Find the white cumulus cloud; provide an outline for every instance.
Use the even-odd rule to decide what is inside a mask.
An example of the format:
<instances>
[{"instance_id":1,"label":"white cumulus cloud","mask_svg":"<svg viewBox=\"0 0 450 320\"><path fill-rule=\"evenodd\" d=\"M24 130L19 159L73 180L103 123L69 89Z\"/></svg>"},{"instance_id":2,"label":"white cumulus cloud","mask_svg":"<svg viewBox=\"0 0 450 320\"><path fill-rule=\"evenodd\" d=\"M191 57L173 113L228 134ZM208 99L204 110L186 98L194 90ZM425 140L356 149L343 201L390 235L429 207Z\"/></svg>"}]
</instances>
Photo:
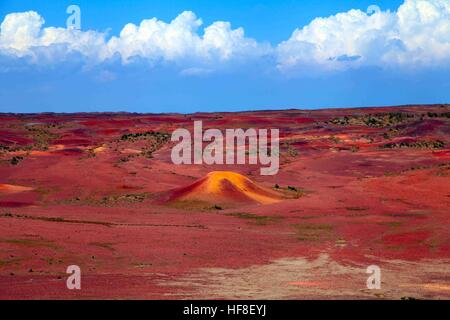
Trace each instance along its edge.
<instances>
[{"instance_id":1,"label":"white cumulus cloud","mask_svg":"<svg viewBox=\"0 0 450 320\"><path fill-rule=\"evenodd\" d=\"M124 64L145 60L153 66L159 63L174 64L186 75L207 74L219 68L225 68L236 62L264 61L266 67L300 74L306 70L338 70L363 66L397 67L408 68L435 66L450 66L450 0L407 0L395 11L384 11L371 7L366 12L354 9L327 17L318 17L305 26L296 29L288 39L273 47L245 36L243 28L232 28L230 22L217 21L204 28L202 21L191 11L182 12L169 23L155 18L142 20L139 24L127 23L118 35L109 36L105 33L92 30L85 31L65 28L44 27L45 20L37 13L33 11L7 14L0 26L0 54L9 57L27 57L33 63L42 64L70 60L75 55L83 57L89 64L97 64L112 59L118 59Z\"/></svg>"},{"instance_id":2,"label":"white cumulus cloud","mask_svg":"<svg viewBox=\"0 0 450 320\"><path fill-rule=\"evenodd\" d=\"M82 31L74 29L58 28L52 27L42 28L45 22L43 18L37 13L33 11L17 13L7 14L0 26L0 52L19 57L30 56L35 63L40 58L45 57L50 60L62 60L68 53L76 52L92 59L98 59L105 45L105 34L94 31Z\"/></svg>"},{"instance_id":3,"label":"white cumulus cloud","mask_svg":"<svg viewBox=\"0 0 450 320\"><path fill-rule=\"evenodd\" d=\"M29 56L35 61L44 56L49 60L62 60L72 53L78 53L93 62L100 62L118 55L124 63L128 63L135 58L144 59L154 63L160 61L175 62L191 66L217 63L235 59L250 58L265 54L270 50L270 46L257 43L254 39L245 37L243 28L232 29L230 22L217 21L204 29L203 36L199 31L203 21L197 18L193 12L187 11L183 12L169 23L154 18L144 20L138 25L130 23L124 26L119 36L114 36L106 41L106 34L95 31L82 31L71 28L43 27L45 21L39 14L33 11L19 13L11 13L6 16L0 27L0 52L20 57Z\"/></svg>"},{"instance_id":4,"label":"white cumulus cloud","mask_svg":"<svg viewBox=\"0 0 450 320\"><path fill-rule=\"evenodd\" d=\"M289 39L279 44L277 48L279 66L282 70L299 69L313 66L323 69L338 69L363 65L415 67L420 66L433 66L450 63L450 0L407 0L394 12L377 10L367 13L360 10L352 10L324 18L316 18L310 24L295 30Z\"/></svg>"}]
</instances>

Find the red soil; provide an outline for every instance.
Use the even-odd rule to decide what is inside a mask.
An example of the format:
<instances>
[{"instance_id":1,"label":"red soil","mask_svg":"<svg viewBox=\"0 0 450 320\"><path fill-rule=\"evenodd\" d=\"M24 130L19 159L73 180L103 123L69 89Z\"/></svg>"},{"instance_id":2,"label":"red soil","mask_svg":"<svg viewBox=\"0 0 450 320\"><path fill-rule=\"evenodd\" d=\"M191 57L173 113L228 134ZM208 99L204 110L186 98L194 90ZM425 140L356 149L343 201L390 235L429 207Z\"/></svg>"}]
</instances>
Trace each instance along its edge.
<instances>
[{"instance_id":1,"label":"red soil","mask_svg":"<svg viewBox=\"0 0 450 320\"><path fill-rule=\"evenodd\" d=\"M0 133L0 298L40 299L45 298L137 298L154 299L254 297L265 298L334 298L338 297L395 298L410 296L421 298L449 298L450 261L450 236L449 121L447 117L428 118L427 112L442 114L450 111L449 106L409 106L405 107L304 111L295 110L181 115L99 114L79 114L1 115ZM192 128L193 120L203 120L203 128L280 128L280 170L276 176L260 176L258 165L172 165L170 158L172 143L161 144L149 157L147 152L154 141L150 139L121 140L123 134L156 131L167 132L180 127ZM415 115L403 122L380 126L368 126L361 122L342 124L330 121L339 117L391 112ZM382 268L384 292L366 290L366 267L372 263ZM82 291L73 291L66 288L66 267L73 264L80 265L82 272ZM389 149L382 146L398 141L443 141L443 147L409 147ZM212 171L232 171L233 178L219 179ZM249 194L272 198L277 201L256 201ZM288 197L288 186L295 188L298 197ZM195 206L196 201L209 204ZM221 210L213 204L224 204ZM29 126L40 130L38 135Z\"/></svg>"}]
</instances>

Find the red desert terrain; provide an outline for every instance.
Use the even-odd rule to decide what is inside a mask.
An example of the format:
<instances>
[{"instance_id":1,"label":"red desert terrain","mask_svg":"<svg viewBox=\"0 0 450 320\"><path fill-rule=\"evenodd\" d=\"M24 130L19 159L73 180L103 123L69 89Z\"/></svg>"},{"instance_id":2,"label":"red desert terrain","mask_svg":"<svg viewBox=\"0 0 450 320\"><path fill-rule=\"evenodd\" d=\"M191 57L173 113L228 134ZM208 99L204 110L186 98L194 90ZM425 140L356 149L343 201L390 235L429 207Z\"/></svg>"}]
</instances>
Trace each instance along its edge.
<instances>
[{"instance_id":1,"label":"red desert terrain","mask_svg":"<svg viewBox=\"0 0 450 320\"><path fill-rule=\"evenodd\" d=\"M97 113L87 114L0 114L0 299L153 299L258 298L262 299L359 298L367 299L450 298L450 171L450 105L349 109L261 111L233 113L162 114ZM174 165L171 160L171 133L178 128L192 129L194 120L203 120L203 129L254 128L279 128L280 166L278 175L260 176L260 165ZM66 269L70 264L81 267L81 290L68 290ZM381 267L381 289L367 289L367 268L370 264Z\"/></svg>"}]
</instances>

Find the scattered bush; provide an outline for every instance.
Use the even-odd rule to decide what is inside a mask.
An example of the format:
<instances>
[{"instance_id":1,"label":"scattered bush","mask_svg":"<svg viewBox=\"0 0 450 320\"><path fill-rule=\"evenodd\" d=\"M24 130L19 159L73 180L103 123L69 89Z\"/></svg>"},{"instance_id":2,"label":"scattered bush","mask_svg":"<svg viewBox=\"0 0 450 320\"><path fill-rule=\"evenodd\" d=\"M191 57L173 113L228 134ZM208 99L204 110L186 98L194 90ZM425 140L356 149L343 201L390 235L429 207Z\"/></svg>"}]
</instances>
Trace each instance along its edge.
<instances>
[{"instance_id":1,"label":"scattered bush","mask_svg":"<svg viewBox=\"0 0 450 320\"><path fill-rule=\"evenodd\" d=\"M23 157L21 156L14 156L10 161L10 163L13 165L17 165L22 159L23 161Z\"/></svg>"},{"instance_id":2,"label":"scattered bush","mask_svg":"<svg viewBox=\"0 0 450 320\"><path fill-rule=\"evenodd\" d=\"M388 143L381 146L379 147L382 149L387 149L408 148L429 149L441 149L445 147L445 143L443 141L439 140L434 140L436 141L421 141L411 142L405 141L394 143Z\"/></svg>"},{"instance_id":3,"label":"scattered bush","mask_svg":"<svg viewBox=\"0 0 450 320\"><path fill-rule=\"evenodd\" d=\"M427 116L430 118L450 118L450 112L443 113L429 112L428 111Z\"/></svg>"},{"instance_id":4,"label":"scattered bush","mask_svg":"<svg viewBox=\"0 0 450 320\"><path fill-rule=\"evenodd\" d=\"M416 118L416 114L397 112L391 112L389 113L381 113L362 115L355 115L347 116L336 118L326 122L327 123L338 125L362 125L372 127L385 127L403 123L412 119Z\"/></svg>"},{"instance_id":5,"label":"scattered bush","mask_svg":"<svg viewBox=\"0 0 450 320\"><path fill-rule=\"evenodd\" d=\"M121 141L130 140L143 139L151 137L161 141L167 141L170 139L170 135L168 133L155 131L146 131L148 132L125 134L121 136Z\"/></svg>"}]
</instances>

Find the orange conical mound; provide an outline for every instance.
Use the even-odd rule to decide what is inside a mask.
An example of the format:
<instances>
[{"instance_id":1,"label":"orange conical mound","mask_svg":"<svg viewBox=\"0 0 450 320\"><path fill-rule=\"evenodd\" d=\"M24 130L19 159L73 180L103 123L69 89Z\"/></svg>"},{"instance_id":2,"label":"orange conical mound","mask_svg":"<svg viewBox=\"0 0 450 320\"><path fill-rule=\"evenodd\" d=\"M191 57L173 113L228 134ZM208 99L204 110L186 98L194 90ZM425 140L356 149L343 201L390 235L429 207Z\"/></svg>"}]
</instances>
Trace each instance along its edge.
<instances>
[{"instance_id":1,"label":"orange conical mound","mask_svg":"<svg viewBox=\"0 0 450 320\"><path fill-rule=\"evenodd\" d=\"M171 195L169 201L178 200L197 200L216 203L239 202L250 202L264 204L274 203L282 200L281 195L276 192L266 188L259 186L248 178L240 174L229 171L214 171L190 185L176 190Z\"/></svg>"}]
</instances>

